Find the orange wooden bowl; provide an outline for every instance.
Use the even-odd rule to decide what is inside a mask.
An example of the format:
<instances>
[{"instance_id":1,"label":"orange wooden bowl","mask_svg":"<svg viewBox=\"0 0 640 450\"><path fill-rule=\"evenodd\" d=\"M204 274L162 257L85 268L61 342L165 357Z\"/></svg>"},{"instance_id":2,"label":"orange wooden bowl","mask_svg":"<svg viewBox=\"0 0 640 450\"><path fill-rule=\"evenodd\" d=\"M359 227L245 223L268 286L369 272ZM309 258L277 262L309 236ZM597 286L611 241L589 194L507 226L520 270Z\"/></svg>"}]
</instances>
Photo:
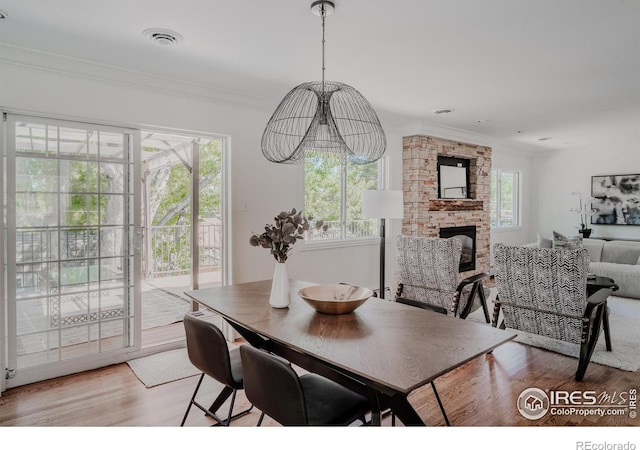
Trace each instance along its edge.
<instances>
[{"instance_id":1,"label":"orange wooden bowl","mask_svg":"<svg viewBox=\"0 0 640 450\"><path fill-rule=\"evenodd\" d=\"M332 284L327 285L316 285L303 288L299 290L298 294L302 298L312 307L318 312L326 314L347 314L352 312L370 298L374 294L369 288L348 285Z\"/></svg>"}]
</instances>

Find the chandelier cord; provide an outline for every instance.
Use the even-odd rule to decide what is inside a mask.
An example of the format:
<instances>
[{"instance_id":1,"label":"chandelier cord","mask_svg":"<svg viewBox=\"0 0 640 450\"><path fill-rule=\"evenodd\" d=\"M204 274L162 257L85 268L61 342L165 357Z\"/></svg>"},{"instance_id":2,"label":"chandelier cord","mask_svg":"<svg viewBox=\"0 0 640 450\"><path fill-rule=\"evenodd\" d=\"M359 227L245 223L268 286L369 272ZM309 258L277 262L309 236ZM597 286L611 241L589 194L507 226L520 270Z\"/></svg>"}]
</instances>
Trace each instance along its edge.
<instances>
[{"instance_id":1,"label":"chandelier cord","mask_svg":"<svg viewBox=\"0 0 640 450\"><path fill-rule=\"evenodd\" d=\"M325 5L321 3L320 7L320 11L322 24L322 77L321 81L322 81L321 85L322 91L322 105L323 117L325 112L325 69L326 71L325 62L325 22L326 12Z\"/></svg>"}]
</instances>

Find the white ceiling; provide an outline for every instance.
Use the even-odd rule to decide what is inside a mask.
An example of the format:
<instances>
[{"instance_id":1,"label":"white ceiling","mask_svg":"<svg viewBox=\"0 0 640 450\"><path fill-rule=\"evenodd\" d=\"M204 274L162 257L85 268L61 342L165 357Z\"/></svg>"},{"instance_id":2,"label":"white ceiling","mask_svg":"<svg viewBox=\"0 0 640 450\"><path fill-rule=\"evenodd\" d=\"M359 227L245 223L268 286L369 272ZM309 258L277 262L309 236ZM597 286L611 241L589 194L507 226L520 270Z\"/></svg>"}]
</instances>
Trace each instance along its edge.
<instances>
[{"instance_id":1,"label":"white ceiling","mask_svg":"<svg viewBox=\"0 0 640 450\"><path fill-rule=\"evenodd\" d=\"M327 18L326 43L326 77L352 85L367 97L384 121L404 124L420 121L552 149L576 148L604 150L632 146L637 152L640 139L640 0L336 0L336 13ZM0 9L8 13L8 18L0 22L0 42L7 48L24 47L156 75L170 77L253 98L272 111L284 95L297 84L321 78L321 20L310 12L310 0L0 0ZM146 28L168 28L185 37L178 46L163 47L149 41L142 33ZM433 110L455 108L452 114L434 115Z\"/></svg>"}]
</instances>

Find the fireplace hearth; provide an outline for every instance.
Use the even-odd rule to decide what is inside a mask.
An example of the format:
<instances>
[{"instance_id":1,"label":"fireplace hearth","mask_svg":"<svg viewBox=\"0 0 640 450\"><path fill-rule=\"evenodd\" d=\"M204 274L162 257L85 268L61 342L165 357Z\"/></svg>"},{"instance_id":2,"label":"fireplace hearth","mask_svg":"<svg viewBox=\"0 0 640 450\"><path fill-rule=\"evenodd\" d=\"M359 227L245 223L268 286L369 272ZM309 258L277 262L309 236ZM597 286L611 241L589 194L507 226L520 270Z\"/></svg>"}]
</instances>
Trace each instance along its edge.
<instances>
[{"instance_id":1,"label":"fireplace hearth","mask_svg":"<svg viewBox=\"0 0 640 450\"><path fill-rule=\"evenodd\" d=\"M461 227L451 227L441 228L439 232L441 238L458 238L462 243L462 253L459 268L459 272L465 272L475 270L476 264L476 226L465 226Z\"/></svg>"}]
</instances>

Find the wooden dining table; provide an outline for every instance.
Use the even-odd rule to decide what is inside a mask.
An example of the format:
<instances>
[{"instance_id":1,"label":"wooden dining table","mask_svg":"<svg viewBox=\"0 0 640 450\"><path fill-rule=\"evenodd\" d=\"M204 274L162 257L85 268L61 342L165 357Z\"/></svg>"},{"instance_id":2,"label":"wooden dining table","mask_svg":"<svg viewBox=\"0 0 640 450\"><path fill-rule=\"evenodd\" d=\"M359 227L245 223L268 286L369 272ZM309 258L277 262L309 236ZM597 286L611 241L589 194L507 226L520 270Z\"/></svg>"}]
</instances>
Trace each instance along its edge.
<instances>
[{"instance_id":1,"label":"wooden dining table","mask_svg":"<svg viewBox=\"0 0 640 450\"><path fill-rule=\"evenodd\" d=\"M184 293L196 302L218 313L250 344L277 354L308 371L320 374L368 397L372 406L371 424L380 425L382 411L390 409L404 425L426 425L408 401L408 395L417 388L432 383L437 378L473 359L490 352L498 346L514 338L514 333L489 326L378 298L372 297L350 314L332 315L317 312L296 293L300 288L314 284L295 280L291 280L291 302L288 308L272 308L269 303L271 280L265 280L189 291Z\"/></svg>"}]
</instances>

